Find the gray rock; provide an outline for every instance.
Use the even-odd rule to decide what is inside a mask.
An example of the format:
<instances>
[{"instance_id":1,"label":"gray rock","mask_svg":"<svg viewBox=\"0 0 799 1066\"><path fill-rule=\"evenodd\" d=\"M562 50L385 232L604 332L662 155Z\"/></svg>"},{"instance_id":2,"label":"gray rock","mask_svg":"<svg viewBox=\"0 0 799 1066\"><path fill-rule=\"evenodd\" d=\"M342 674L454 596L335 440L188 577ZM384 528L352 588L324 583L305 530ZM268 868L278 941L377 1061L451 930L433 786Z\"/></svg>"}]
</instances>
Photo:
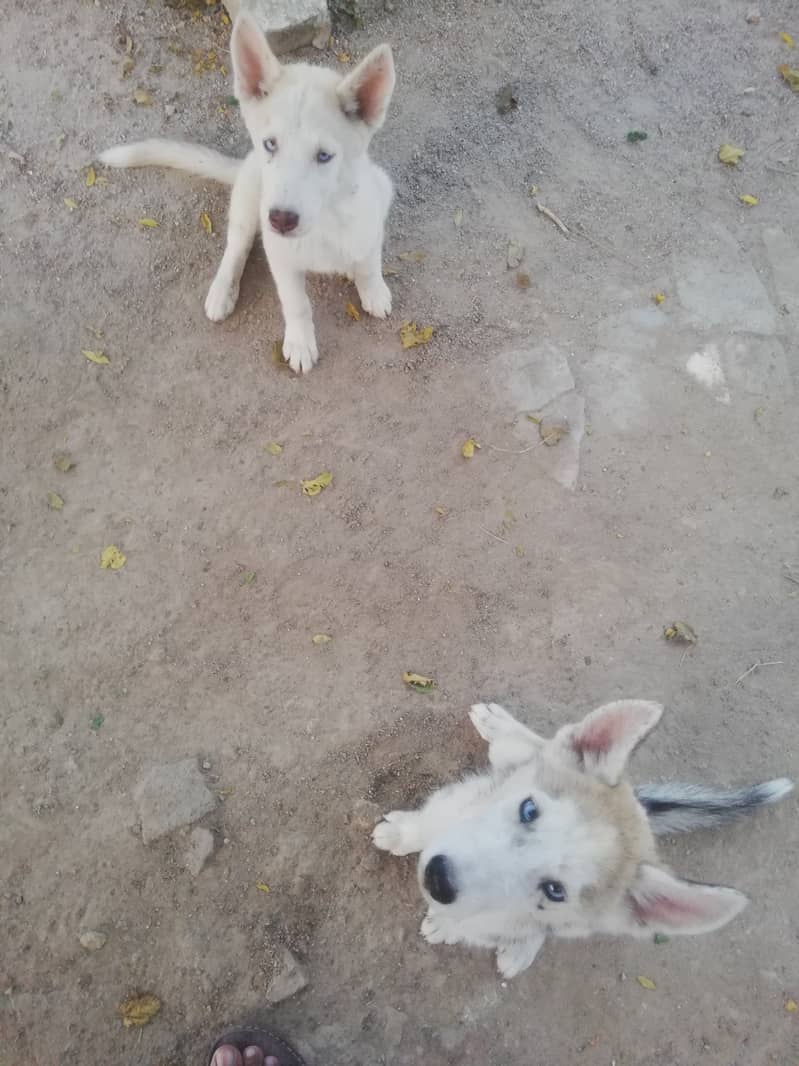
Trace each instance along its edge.
<instances>
[{"instance_id":1,"label":"gray rock","mask_svg":"<svg viewBox=\"0 0 799 1066\"><path fill-rule=\"evenodd\" d=\"M189 837L189 845L183 859L184 866L194 877L198 876L214 852L214 836L211 831L203 827L194 827Z\"/></svg>"},{"instance_id":2,"label":"gray rock","mask_svg":"<svg viewBox=\"0 0 799 1066\"><path fill-rule=\"evenodd\" d=\"M93 952L101 949L107 941L107 936L103 932L96 930L85 930L79 934L79 941L81 945L85 950Z\"/></svg>"},{"instance_id":3,"label":"gray rock","mask_svg":"<svg viewBox=\"0 0 799 1066\"><path fill-rule=\"evenodd\" d=\"M217 804L216 796L208 789L194 759L187 759L180 762L152 768L143 777L133 791L141 824L143 842L148 844L180 827L191 824L214 809Z\"/></svg>"},{"instance_id":4,"label":"gray rock","mask_svg":"<svg viewBox=\"0 0 799 1066\"><path fill-rule=\"evenodd\" d=\"M281 950L281 959L277 973L270 981L266 991L266 1002L270 1005L275 1005L295 995L301 991L308 985L309 981L305 967L299 962L288 948L284 947Z\"/></svg>"},{"instance_id":5,"label":"gray rock","mask_svg":"<svg viewBox=\"0 0 799 1066\"><path fill-rule=\"evenodd\" d=\"M330 40L331 26L327 0L223 0L231 18L235 18L242 9L253 15L266 34L274 52L279 55L312 44L318 48L325 48Z\"/></svg>"}]
</instances>

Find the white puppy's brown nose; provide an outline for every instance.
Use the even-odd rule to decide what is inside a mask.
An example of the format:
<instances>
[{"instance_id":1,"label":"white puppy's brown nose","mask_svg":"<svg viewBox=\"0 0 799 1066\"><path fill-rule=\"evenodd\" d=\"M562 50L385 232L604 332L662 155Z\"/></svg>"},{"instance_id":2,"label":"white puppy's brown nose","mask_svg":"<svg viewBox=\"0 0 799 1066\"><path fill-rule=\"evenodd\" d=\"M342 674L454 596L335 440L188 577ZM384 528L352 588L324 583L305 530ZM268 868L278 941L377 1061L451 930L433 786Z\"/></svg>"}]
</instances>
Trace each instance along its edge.
<instances>
[{"instance_id":1,"label":"white puppy's brown nose","mask_svg":"<svg viewBox=\"0 0 799 1066\"><path fill-rule=\"evenodd\" d=\"M443 904L449 904L455 901L457 894L453 881L448 861L444 855L437 855L430 859L425 868L423 879L425 888L436 902Z\"/></svg>"},{"instance_id":2,"label":"white puppy's brown nose","mask_svg":"<svg viewBox=\"0 0 799 1066\"><path fill-rule=\"evenodd\" d=\"M271 209L268 216L271 227L277 232L285 235L295 230L299 222L299 215L295 212L289 210L275 209Z\"/></svg>"}]
</instances>

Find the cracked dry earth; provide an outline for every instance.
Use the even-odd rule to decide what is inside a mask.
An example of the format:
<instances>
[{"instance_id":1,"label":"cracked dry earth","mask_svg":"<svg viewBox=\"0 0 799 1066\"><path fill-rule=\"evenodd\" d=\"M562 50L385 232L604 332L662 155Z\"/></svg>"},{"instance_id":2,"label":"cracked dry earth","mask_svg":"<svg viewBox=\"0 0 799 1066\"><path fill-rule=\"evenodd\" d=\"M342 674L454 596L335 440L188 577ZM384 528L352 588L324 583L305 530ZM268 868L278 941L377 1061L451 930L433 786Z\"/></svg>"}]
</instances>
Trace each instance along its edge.
<instances>
[{"instance_id":1,"label":"cracked dry earth","mask_svg":"<svg viewBox=\"0 0 799 1066\"><path fill-rule=\"evenodd\" d=\"M228 32L213 6L198 17L160 4L25 0L6 10L0 44L2 405L0 653L2 660L0 1062L198 1065L222 1025L251 1019L278 1028L318 1066L482 1062L647 1066L788 1066L797 1058L797 1016L784 1005L799 998L796 799L717 835L666 842L664 856L682 875L733 884L752 898L741 919L715 935L660 944L612 941L548 944L531 971L503 985L488 953L425 945L412 862L379 855L368 843L372 819L484 759L465 712L477 698L501 701L544 732L621 694L664 701L665 722L633 763L635 777L737 782L797 773L796 654L799 596L797 422L799 287L799 99L775 72L792 54L779 32L799 34L795 6L779 0L748 24L746 3L415 2L364 5L364 21L315 62L391 40L399 72L394 104L374 151L397 182L386 253L396 311L387 323L348 318L349 285L334 278L312 283L322 362L303 380L271 362L280 309L261 254L252 256L237 312L221 326L205 321L202 302L222 249L227 190L173 173L115 173L87 188L86 170L105 146L145 135L183 136L242 154L247 141L222 72ZM123 1029L116 1007L135 990L157 995L162 1009L144 1029ZM287 948L308 985L271 1007ZM397 328L407 318L436 328L430 344L403 352ZM547 448L527 414L569 419L571 433ZM689 622L700 641L686 651L662 639L672 620ZM439 687L425 695L402 685L404 669L435 676ZM333 485L309 500L295 482L331 470ZM526 290L505 263L509 241L523 245ZM128 557L122 570L101 570L100 552L113 543ZM500 116L494 97L510 81L519 107ZM716 159L723 142L747 149L737 168ZM571 233L535 210L530 187ZM111 363L91 365L80 350L103 348ZM460 456L467 437L483 445L471 461ZM54 468L57 452L70 452L73 469ZM137 86L151 94L151 107L133 103ZM122 77L129 34L135 69Z\"/></svg>"}]
</instances>

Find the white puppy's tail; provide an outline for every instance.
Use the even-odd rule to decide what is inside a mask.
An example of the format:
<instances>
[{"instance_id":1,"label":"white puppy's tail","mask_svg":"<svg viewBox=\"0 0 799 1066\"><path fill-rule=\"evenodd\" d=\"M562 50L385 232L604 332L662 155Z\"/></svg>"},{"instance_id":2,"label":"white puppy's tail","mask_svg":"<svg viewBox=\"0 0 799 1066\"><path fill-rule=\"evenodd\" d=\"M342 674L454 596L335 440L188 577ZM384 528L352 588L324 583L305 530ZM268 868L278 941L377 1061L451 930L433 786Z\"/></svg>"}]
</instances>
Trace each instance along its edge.
<instances>
[{"instance_id":1,"label":"white puppy's tail","mask_svg":"<svg viewBox=\"0 0 799 1066\"><path fill-rule=\"evenodd\" d=\"M108 166L123 168L150 166L161 166L185 171L195 175L232 185L242 164L241 160L229 157L205 146L159 139L151 139L127 145L120 145L104 151L99 157L101 162Z\"/></svg>"},{"instance_id":2,"label":"white puppy's tail","mask_svg":"<svg viewBox=\"0 0 799 1066\"><path fill-rule=\"evenodd\" d=\"M643 785L636 788L636 796L646 811L651 828L656 835L679 832L686 832L725 824L764 805L776 803L794 789L793 782L785 777L756 785L731 790L695 785L679 784Z\"/></svg>"}]
</instances>

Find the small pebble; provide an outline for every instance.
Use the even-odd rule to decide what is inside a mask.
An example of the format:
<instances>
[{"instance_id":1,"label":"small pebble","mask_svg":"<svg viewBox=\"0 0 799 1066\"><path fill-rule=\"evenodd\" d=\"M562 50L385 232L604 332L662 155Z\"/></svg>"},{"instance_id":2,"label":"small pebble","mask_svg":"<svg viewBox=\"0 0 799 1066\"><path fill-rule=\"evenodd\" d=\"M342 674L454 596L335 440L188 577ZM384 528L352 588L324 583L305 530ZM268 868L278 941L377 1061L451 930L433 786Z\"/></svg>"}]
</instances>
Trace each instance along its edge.
<instances>
[{"instance_id":1,"label":"small pebble","mask_svg":"<svg viewBox=\"0 0 799 1066\"><path fill-rule=\"evenodd\" d=\"M96 951L102 948L107 941L107 935L97 930L86 930L79 935L79 941L82 947L88 951Z\"/></svg>"}]
</instances>

